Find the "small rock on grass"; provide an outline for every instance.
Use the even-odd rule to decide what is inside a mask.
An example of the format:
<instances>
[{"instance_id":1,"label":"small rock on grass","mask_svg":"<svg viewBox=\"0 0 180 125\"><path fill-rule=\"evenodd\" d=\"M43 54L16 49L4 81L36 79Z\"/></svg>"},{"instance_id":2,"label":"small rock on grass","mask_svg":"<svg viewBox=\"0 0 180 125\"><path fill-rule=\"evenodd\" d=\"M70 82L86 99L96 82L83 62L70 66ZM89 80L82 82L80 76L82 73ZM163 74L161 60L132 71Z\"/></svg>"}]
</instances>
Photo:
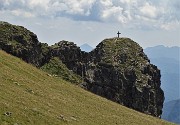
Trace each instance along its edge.
<instances>
[{"instance_id":1,"label":"small rock on grass","mask_svg":"<svg viewBox=\"0 0 180 125\"><path fill-rule=\"evenodd\" d=\"M13 114L10 112L5 112L4 115L7 116L11 116Z\"/></svg>"}]
</instances>

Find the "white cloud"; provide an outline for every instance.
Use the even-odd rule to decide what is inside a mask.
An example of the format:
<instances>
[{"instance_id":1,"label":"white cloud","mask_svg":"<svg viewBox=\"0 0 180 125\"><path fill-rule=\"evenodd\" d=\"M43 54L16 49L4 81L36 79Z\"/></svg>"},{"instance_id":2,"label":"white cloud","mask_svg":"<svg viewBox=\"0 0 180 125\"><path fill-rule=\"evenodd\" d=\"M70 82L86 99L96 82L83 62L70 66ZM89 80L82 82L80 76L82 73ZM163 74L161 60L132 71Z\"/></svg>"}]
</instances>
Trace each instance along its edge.
<instances>
[{"instance_id":1,"label":"white cloud","mask_svg":"<svg viewBox=\"0 0 180 125\"><path fill-rule=\"evenodd\" d=\"M100 0L101 5L105 7L113 6L112 0Z\"/></svg>"},{"instance_id":2,"label":"white cloud","mask_svg":"<svg viewBox=\"0 0 180 125\"><path fill-rule=\"evenodd\" d=\"M112 17L117 16L122 13L122 8L118 7L113 7L115 6L108 8L102 11L102 18L106 19L111 17L114 16Z\"/></svg>"},{"instance_id":3,"label":"white cloud","mask_svg":"<svg viewBox=\"0 0 180 125\"><path fill-rule=\"evenodd\" d=\"M49 9L48 5L49 5L50 0L23 0L27 2L24 2L32 9L37 8L45 10L48 10Z\"/></svg>"},{"instance_id":4,"label":"white cloud","mask_svg":"<svg viewBox=\"0 0 180 125\"><path fill-rule=\"evenodd\" d=\"M100 0L99 4L100 8L101 8L99 14L100 12L100 16L101 20L107 22L111 21L115 22L119 22L123 24L127 23L130 19L131 21L131 16L129 12L122 7L124 6L119 6L114 4L113 2L115 1L112 0Z\"/></svg>"},{"instance_id":5,"label":"white cloud","mask_svg":"<svg viewBox=\"0 0 180 125\"><path fill-rule=\"evenodd\" d=\"M52 13L63 13L73 15L82 15L86 16L90 14L90 9L92 8L93 4L96 1L94 0L87 0L89 1L81 0L60 0L62 1L55 0L51 0L49 3L49 11L55 11Z\"/></svg>"},{"instance_id":6,"label":"white cloud","mask_svg":"<svg viewBox=\"0 0 180 125\"><path fill-rule=\"evenodd\" d=\"M66 2L66 4L68 7L69 8L65 11L68 13L73 14L77 14L84 15L82 14L88 15L89 13L89 8L91 8L91 0L90 2L84 1L80 0L82 1L73 0L75 1L69 0Z\"/></svg>"},{"instance_id":7,"label":"white cloud","mask_svg":"<svg viewBox=\"0 0 180 125\"><path fill-rule=\"evenodd\" d=\"M146 2L144 6L142 7L140 7L140 11L144 16L152 18L156 18L158 13L158 9L154 6L149 4L149 3Z\"/></svg>"},{"instance_id":8,"label":"white cloud","mask_svg":"<svg viewBox=\"0 0 180 125\"><path fill-rule=\"evenodd\" d=\"M180 4L179 0L172 0L174 1L166 0L162 0L158 1L152 0L145 0L147 1L141 0L0 0L0 12L7 12L7 13L11 12L12 15L19 17L21 16L25 18L33 18L48 17L46 18L53 17L53 18L60 17L64 17L76 20L96 21L109 22L116 22L122 24L127 24L127 28L131 25L139 25L147 27L147 26L152 27L167 29L172 29L166 27L173 27L174 24L179 25L180 17Z\"/></svg>"}]
</instances>

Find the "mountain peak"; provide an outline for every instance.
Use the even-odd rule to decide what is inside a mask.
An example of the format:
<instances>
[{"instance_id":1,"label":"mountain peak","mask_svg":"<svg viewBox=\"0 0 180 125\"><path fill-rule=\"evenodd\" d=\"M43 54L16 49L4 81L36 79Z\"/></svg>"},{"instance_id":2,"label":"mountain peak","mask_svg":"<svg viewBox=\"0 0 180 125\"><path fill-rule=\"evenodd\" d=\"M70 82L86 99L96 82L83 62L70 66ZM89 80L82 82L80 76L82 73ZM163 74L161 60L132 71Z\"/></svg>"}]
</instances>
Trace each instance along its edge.
<instances>
[{"instance_id":1,"label":"mountain peak","mask_svg":"<svg viewBox=\"0 0 180 125\"><path fill-rule=\"evenodd\" d=\"M80 47L82 51L89 52L93 50L93 46L92 48L89 44L86 43L80 46Z\"/></svg>"}]
</instances>

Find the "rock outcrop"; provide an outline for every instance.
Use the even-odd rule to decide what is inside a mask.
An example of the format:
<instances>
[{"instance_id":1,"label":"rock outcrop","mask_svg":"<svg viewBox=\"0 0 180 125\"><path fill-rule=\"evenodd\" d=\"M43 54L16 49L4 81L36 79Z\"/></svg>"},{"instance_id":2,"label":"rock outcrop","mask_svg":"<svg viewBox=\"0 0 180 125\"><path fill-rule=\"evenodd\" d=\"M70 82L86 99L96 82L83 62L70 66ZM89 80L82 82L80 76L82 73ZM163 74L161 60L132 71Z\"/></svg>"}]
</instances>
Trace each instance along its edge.
<instances>
[{"instance_id":1,"label":"rock outcrop","mask_svg":"<svg viewBox=\"0 0 180 125\"><path fill-rule=\"evenodd\" d=\"M157 117L161 115L163 106L164 96L162 89L160 87L161 82L160 79L160 70L156 66L152 65L140 46L129 38L113 38L111 39L106 39L99 44L93 51L89 53L83 52L72 42L62 41L54 45L52 51L52 55L60 58L65 65L71 70L75 73L82 77L85 81L80 85L88 90L94 93L104 97L128 107Z\"/></svg>"},{"instance_id":2,"label":"rock outcrop","mask_svg":"<svg viewBox=\"0 0 180 125\"><path fill-rule=\"evenodd\" d=\"M81 75L82 71L81 68L82 70L83 63L84 61L82 60L86 60L86 59L88 55L88 53L84 52L81 51L80 47L76 47L78 46L72 42L64 41L65 40L61 41L50 47L52 48L51 52L51 55L54 57L58 57L68 68L69 69L73 71L75 73Z\"/></svg>"},{"instance_id":3,"label":"rock outcrop","mask_svg":"<svg viewBox=\"0 0 180 125\"><path fill-rule=\"evenodd\" d=\"M25 61L39 67L43 65L46 61L47 59L46 54L47 56L47 52L45 52L48 48L48 46L39 42L36 35L32 32L21 26L12 25L6 22L0 22L0 49L1 49L13 55L23 59Z\"/></svg>"},{"instance_id":4,"label":"rock outcrop","mask_svg":"<svg viewBox=\"0 0 180 125\"><path fill-rule=\"evenodd\" d=\"M66 41L62 41L54 45L49 47L47 44L43 44L38 41L37 36L33 33L22 27L15 26L5 23L0 23L0 48L5 51L21 58L27 62L33 64L38 67L42 67L46 71L52 72L58 75L64 74L61 77L70 81L74 80L79 82L80 86L94 93L128 107L144 113L158 117L162 114L162 110L164 99L164 93L160 87L161 83L160 78L161 78L160 71L155 65L151 64L149 59L144 53L142 48L135 42L128 38L116 38L106 39L101 42L94 50L89 53L84 52L78 47L74 43ZM58 70L68 71L65 74L60 71L55 71ZM72 78L72 72L78 76L73 75ZM79 76L82 80L77 80Z\"/></svg>"}]
</instances>

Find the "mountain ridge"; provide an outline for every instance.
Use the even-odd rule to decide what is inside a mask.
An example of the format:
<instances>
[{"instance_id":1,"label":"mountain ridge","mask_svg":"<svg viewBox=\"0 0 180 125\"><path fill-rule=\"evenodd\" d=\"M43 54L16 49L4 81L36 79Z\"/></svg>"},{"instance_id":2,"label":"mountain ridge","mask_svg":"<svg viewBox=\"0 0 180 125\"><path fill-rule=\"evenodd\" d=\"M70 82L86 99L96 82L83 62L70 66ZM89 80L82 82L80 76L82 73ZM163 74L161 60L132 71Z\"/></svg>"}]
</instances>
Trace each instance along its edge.
<instances>
[{"instance_id":1,"label":"mountain ridge","mask_svg":"<svg viewBox=\"0 0 180 125\"><path fill-rule=\"evenodd\" d=\"M148 58L144 53L142 48L137 43L132 40L128 38L112 38L106 39L99 43L94 50L88 53L80 50L82 49L72 42L67 41L63 40L51 46L39 42L36 35L32 33L22 27L20 27L5 23L6 24L0 25L0 32L2 32L4 40L1 38L0 44L0 48L11 54L21 58L27 62L39 67L46 65L46 71L53 68L58 71L53 71L53 75L57 75L59 69L53 67L58 66L61 70L64 66L63 70L67 71L62 78L70 81L76 79L80 86L96 94L116 102L120 104L144 113L158 117L162 114L162 110L164 98L164 94L160 86L161 83L160 78L161 76L160 71L155 65L151 64ZM59 59L60 62L57 64L53 64L50 60L55 57ZM76 74L72 78L72 73ZM81 77L81 79L78 80L78 77ZM8 31L10 27L11 32ZM22 36L21 31L23 31L23 35ZM50 68L47 66L54 66ZM26 56L23 55L25 52Z\"/></svg>"},{"instance_id":2,"label":"mountain ridge","mask_svg":"<svg viewBox=\"0 0 180 125\"><path fill-rule=\"evenodd\" d=\"M161 58L163 57L168 58L170 57L177 60L178 62L180 58L180 47L176 46L170 47L166 47L162 45L158 45L160 46L148 47L146 48L145 51L148 55L150 57L157 58Z\"/></svg>"}]
</instances>

